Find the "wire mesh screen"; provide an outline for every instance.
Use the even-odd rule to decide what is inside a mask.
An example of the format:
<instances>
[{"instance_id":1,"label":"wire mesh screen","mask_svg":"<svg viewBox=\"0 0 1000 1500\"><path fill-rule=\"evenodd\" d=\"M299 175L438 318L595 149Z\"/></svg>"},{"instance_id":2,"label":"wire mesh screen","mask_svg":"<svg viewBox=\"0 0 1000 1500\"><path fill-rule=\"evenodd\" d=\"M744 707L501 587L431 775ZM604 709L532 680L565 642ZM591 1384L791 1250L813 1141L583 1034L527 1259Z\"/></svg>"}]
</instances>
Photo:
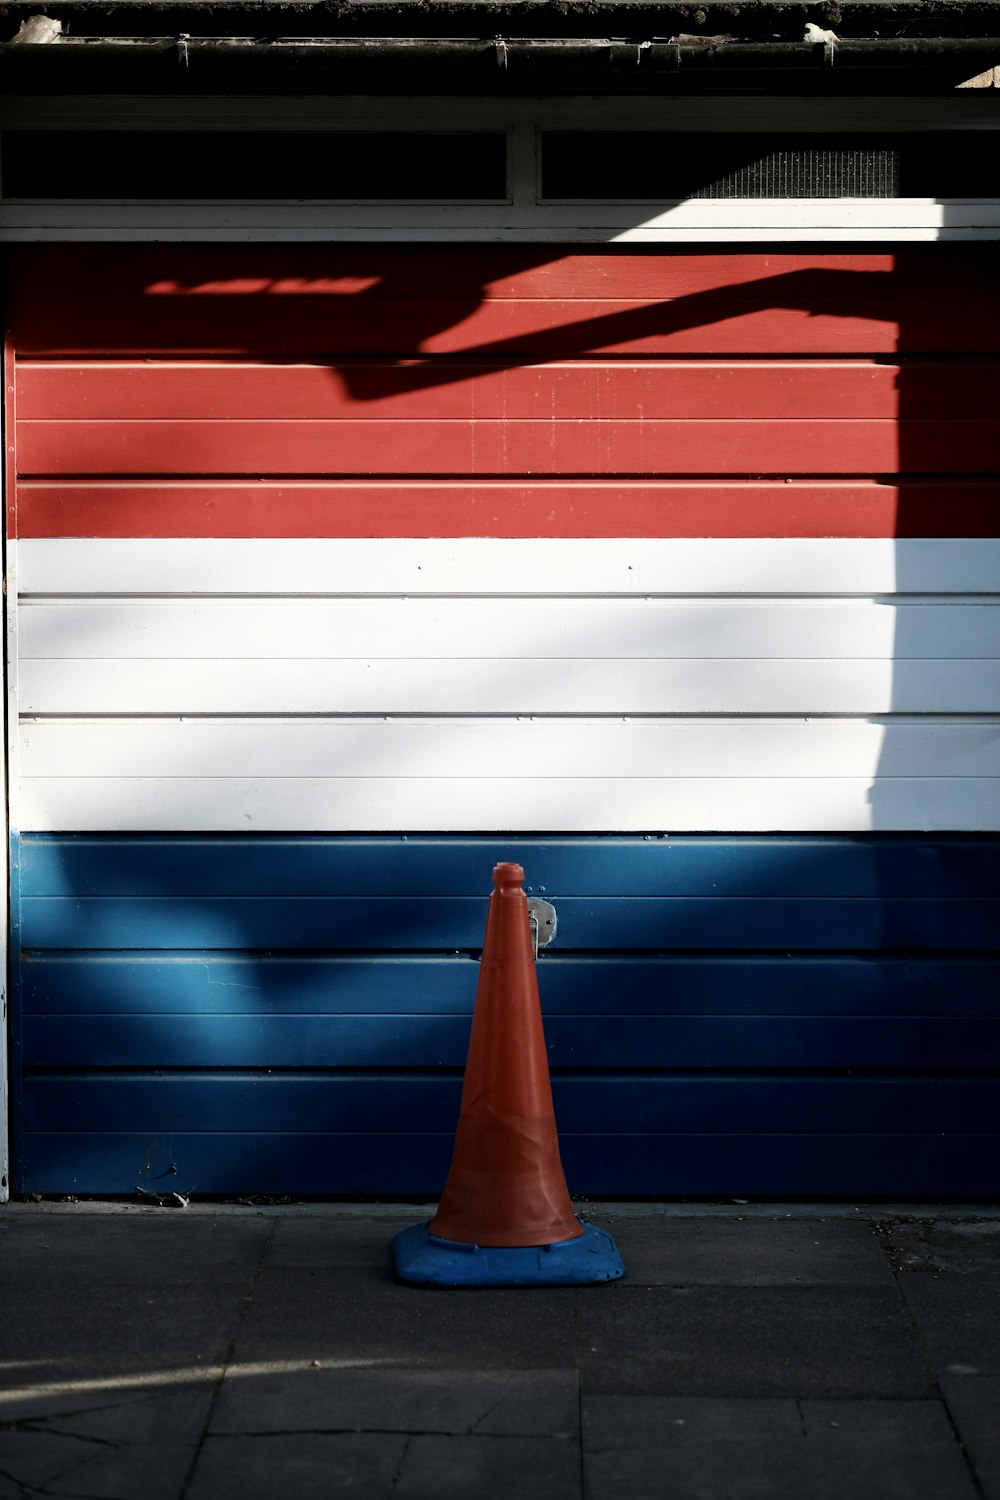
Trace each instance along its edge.
<instances>
[{"instance_id":1,"label":"wire mesh screen","mask_svg":"<svg viewBox=\"0 0 1000 1500\"><path fill-rule=\"evenodd\" d=\"M905 136L787 136L710 134L698 135L664 131L620 132L541 131L542 199L645 201L674 201L686 199L784 199L988 196L997 186L984 184L983 155L974 150L956 150L954 138L931 133Z\"/></svg>"},{"instance_id":2,"label":"wire mesh screen","mask_svg":"<svg viewBox=\"0 0 1000 1500\"><path fill-rule=\"evenodd\" d=\"M899 195L899 151L891 148L799 148L772 150L754 160L747 161L690 192L687 196L700 199L761 198L891 198Z\"/></svg>"}]
</instances>

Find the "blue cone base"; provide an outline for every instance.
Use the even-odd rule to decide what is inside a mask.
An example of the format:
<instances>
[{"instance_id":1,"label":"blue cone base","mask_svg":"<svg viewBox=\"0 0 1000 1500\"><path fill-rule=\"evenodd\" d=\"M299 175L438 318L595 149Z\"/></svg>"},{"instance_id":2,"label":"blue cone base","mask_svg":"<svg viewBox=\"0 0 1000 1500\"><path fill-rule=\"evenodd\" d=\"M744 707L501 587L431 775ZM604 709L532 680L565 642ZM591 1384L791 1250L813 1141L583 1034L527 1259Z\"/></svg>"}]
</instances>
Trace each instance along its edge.
<instances>
[{"instance_id":1,"label":"blue cone base","mask_svg":"<svg viewBox=\"0 0 1000 1500\"><path fill-rule=\"evenodd\" d=\"M410 1227L395 1236L393 1246L396 1272L400 1279L415 1285L452 1287L584 1285L617 1279L624 1275L624 1265L611 1234L595 1225L585 1224L582 1237L539 1247L497 1248L440 1239L430 1234L426 1223Z\"/></svg>"}]
</instances>

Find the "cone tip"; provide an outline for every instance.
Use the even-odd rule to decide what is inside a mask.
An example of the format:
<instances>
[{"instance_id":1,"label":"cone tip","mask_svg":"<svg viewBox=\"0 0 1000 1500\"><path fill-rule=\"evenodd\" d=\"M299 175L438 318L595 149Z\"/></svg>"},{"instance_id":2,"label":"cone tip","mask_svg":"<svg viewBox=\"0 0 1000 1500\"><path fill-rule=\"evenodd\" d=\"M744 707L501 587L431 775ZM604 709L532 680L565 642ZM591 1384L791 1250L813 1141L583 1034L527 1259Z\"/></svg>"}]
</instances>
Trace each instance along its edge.
<instances>
[{"instance_id":1,"label":"cone tip","mask_svg":"<svg viewBox=\"0 0 1000 1500\"><path fill-rule=\"evenodd\" d=\"M516 863L510 862L501 862L494 867L493 874L494 885L497 890L513 887L519 887L523 886L525 875L523 867Z\"/></svg>"}]
</instances>

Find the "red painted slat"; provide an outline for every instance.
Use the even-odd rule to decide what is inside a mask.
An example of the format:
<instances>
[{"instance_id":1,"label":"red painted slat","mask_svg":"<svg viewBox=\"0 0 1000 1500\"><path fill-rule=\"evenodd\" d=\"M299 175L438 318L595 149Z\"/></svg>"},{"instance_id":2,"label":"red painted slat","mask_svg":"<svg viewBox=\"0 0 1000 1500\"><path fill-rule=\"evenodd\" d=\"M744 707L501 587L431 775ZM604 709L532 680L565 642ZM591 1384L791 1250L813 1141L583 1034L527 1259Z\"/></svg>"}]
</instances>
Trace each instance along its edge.
<instances>
[{"instance_id":1,"label":"red painted slat","mask_svg":"<svg viewBox=\"0 0 1000 1500\"><path fill-rule=\"evenodd\" d=\"M466 303L445 299L377 304L357 299L329 307L287 304L275 297L249 307L235 298L150 302L140 309L123 302L100 310L88 302L65 319L21 337L21 351L36 357L233 356L284 358L329 357L346 354L456 354L517 359L529 357L576 358L597 355L873 355L913 352L987 353L995 349L1000 328L1000 299L947 303L889 298L782 301L775 288L775 301L712 297L645 304L604 300L585 304L567 300Z\"/></svg>"},{"instance_id":2,"label":"red painted slat","mask_svg":"<svg viewBox=\"0 0 1000 1500\"><path fill-rule=\"evenodd\" d=\"M991 537L1000 535L1000 482L929 482L882 484L873 482L529 483L285 483L275 481L250 484L119 483L97 484L23 482L19 488L19 523L21 536L208 537L548 536L553 537Z\"/></svg>"},{"instance_id":3,"label":"red painted slat","mask_svg":"<svg viewBox=\"0 0 1000 1500\"><path fill-rule=\"evenodd\" d=\"M161 247L73 247L72 268L62 247L37 247L16 258L13 299L15 340L22 354L215 354L288 357L296 354L457 352L572 357L601 352L692 353L889 353L896 349L961 352L995 349L1000 312L990 247L918 247L893 255L818 250L727 252L641 250L624 247L583 254L547 247Z\"/></svg>"},{"instance_id":4,"label":"red painted slat","mask_svg":"<svg viewBox=\"0 0 1000 1500\"><path fill-rule=\"evenodd\" d=\"M14 328L23 356L79 348L78 365L18 362L19 414L55 419L17 428L22 472L71 476L164 474L168 483L21 485L22 535L993 535L998 490L993 484L784 484L585 483L596 475L990 474L997 471L1000 309L991 247L917 246L892 255L854 251L726 252L616 248L581 254L543 247L74 246L71 276L64 246L15 254ZM277 475L463 475L477 483L282 483ZM991 360L893 360L895 348L990 353ZM579 483L484 484L483 477L580 475ZM262 476L256 486L196 481L221 474ZM181 368L161 362L170 353L207 359ZM107 353L138 356L140 365L102 364ZM643 363L605 358L609 352L637 355Z\"/></svg>"},{"instance_id":5,"label":"red painted slat","mask_svg":"<svg viewBox=\"0 0 1000 1500\"><path fill-rule=\"evenodd\" d=\"M457 475L558 474L847 474L893 472L900 466L920 472L984 472L994 466L1000 453L1000 419L974 422L720 422L528 422L524 421L288 422L245 421L21 422L18 426L18 464L22 474L332 475L345 474Z\"/></svg>"},{"instance_id":6,"label":"red painted slat","mask_svg":"<svg viewBox=\"0 0 1000 1500\"><path fill-rule=\"evenodd\" d=\"M560 363L513 366L434 359L400 362L361 361L337 365L188 363L24 364L19 369L19 410L23 419L194 419L421 419L720 419L767 420L994 417L1000 409L1000 361L898 364L855 361L718 362L698 361Z\"/></svg>"},{"instance_id":7,"label":"red painted slat","mask_svg":"<svg viewBox=\"0 0 1000 1500\"><path fill-rule=\"evenodd\" d=\"M281 298L284 303L351 296L390 301L418 296L466 296L475 301L509 297L638 298L689 295L784 277L812 278L816 290L845 275L878 287L888 277L897 292L942 299L989 295L995 287L995 255L992 245L915 245L885 252L836 247L793 247L785 250L615 246L589 250L547 245L215 245L160 244L125 246L33 246L15 256L16 288L30 292L34 327L49 322L44 302L75 301L66 268L71 260L77 282L99 300L239 298Z\"/></svg>"}]
</instances>

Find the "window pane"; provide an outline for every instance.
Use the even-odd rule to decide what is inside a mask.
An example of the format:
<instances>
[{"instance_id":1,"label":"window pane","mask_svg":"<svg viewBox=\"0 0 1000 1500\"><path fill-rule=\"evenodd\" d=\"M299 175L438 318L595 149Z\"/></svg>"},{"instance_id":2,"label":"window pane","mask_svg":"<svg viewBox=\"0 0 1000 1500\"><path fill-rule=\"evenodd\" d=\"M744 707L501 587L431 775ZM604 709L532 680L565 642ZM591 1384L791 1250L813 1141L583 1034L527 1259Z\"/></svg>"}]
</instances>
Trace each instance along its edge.
<instances>
[{"instance_id":1,"label":"window pane","mask_svg":"<svg viewBox=\"0 0 1000 1500\"><path fill-rule=\"evenodd\" d=\"M503 133L349 132L92 132L8 132L3 139L3 195L9 198L206 199L415 199L504 199L506 195L506 140Z\"/></svg>"}]
</instances>

